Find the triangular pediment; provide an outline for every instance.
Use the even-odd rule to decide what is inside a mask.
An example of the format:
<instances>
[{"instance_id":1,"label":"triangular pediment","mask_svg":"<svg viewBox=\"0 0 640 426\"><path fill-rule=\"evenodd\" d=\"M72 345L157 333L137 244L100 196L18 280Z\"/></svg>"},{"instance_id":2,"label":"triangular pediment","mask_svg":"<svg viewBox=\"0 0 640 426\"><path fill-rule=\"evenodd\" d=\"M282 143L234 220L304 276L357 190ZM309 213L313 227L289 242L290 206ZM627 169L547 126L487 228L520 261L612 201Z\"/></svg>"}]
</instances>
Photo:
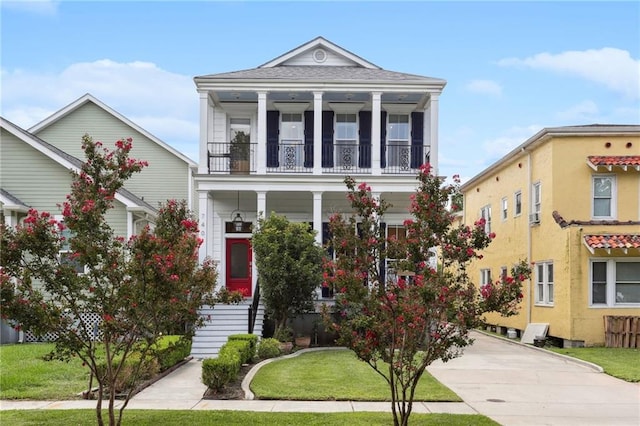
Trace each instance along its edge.
<instances>
[{"instance_id":1,"label":"triangular pediment","mask_svg":"<svg viewBox=\"0 0 640 426\"><path fill-rule=\"evenodd\" d=\"M380 69L382 68L321 37L318 37L310 41L293 49L286 53L258 67L259 68L270 68L280 66L303 66L307 65L320 66L347 66L374 69Z\"/></svg>"}]
</instances>

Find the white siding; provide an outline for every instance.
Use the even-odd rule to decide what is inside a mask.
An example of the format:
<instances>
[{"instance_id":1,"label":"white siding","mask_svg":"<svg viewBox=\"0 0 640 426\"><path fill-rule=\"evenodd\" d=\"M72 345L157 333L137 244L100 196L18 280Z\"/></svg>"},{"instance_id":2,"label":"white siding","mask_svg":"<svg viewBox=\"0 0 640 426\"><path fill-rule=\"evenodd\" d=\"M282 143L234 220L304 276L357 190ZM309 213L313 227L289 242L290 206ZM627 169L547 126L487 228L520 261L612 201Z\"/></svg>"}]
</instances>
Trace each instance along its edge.
<instances>
[{"instance_id":1,"label":"white siding","mask_svg":"<svg viewBox=\"0 0 640 426\"><path fill-rule=\"evenodd\" d=\"M326 52L327 56L325 61L320 63L316 62L313 58L313 52L317 49L313 48L302 54L294 57L284 62L283 65L294 66L322 65L327 66L352 66L357 65L353 62L342 56L334 53L327 49L322 49Z\"/></svg>"}]
</instances>

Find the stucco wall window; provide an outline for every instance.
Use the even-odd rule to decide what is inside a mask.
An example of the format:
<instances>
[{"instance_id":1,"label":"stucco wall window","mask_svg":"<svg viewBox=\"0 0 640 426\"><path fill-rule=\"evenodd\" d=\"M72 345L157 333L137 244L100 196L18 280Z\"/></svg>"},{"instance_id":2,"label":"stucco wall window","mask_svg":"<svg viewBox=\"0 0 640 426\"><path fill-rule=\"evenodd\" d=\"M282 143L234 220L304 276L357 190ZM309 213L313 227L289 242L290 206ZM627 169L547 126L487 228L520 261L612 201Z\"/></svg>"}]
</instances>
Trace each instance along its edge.
<instances>
[{"instance_id":1,"label":"stucco wall window","mask_svg":"<svg viewBox=\"0 0 640 426\"><path fill-rule=\"evenodd\" d=\"M481 269L480 272L480 285L482 286L487 284L491 282L491 270L489 269Z\"/></svg>"},{"instance_id":2,"label":"stucco wall window","mask_svg":"<svg viewBox=\"0 0 640 426\"><path fill-rule=\"evenodd\" d=\"M640 259L595 259L591 261L590 276L591 298L591 305L596 306L621 306L630 304L635 306L640 305Z\"/></svg>"},{"instance_id":3,"label":"stucco wall window","mask_svg":"<svg viewBox=\"0 0 640 426\"><path fill-rule=\"evenodd\" d=\"M503 197L501 201L501 207L502 221L507 220L508 214L508 202L506 197Z\"/></svg>"},{"instance_id":4,"label":"stucco wall window","mask_svg":"<svg viewBox=\"0 0 640 426\"><path fill-rule=\"evenodd\" d=\"M593 176L592 195L592 217L595 219L614 219L616 216L615 208L616 204L616 180L615 176L609 175L600 175L596 176Z\"/></svg>"},{"instance_id":5,"label":"stucco wall window","mask_svg":"<svg viewBox=\"0 0 640 426\"><path fill-rule=\"evenodd\" d=\"M554 299L554 277L553 262L536 262L536 304L553 305Z\"/></svg>"},{"instance_id":6,"label":"stucco wall window","mask_svg":"<svg viewBox=\"0 0 640 426\"><path fill-rule=\"evenodd\" d=\"M514 195L514 217L520 216L522 213L522 195L521 191L517 191Z\"/></svg>"},{"instance_id":7,"label":"stucco wall window","mask_svg":"<svg viewBox=\"0 0 640 426\"><path fill-rule=\"evenodd\" d=\"M485 221L485 231L487 234L491 233L491 206L489 205L485 205L487 206L482 207L480 211L480 217L484 219Z\"/></svg>"}]
</instances>

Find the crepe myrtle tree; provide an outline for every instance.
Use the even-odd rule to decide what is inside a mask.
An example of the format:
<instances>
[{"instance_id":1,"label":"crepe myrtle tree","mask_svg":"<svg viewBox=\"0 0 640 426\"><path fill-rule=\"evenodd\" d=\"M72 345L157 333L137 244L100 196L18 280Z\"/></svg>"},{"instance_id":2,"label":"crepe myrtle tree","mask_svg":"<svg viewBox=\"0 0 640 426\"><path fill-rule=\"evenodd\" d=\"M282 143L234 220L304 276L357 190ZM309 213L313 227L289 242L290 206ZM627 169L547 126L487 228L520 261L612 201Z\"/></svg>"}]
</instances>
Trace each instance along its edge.
<instances>
[{"instance_id":1,"label":"crepe myrtle tree","mask_svg":"<svg viewBox=\"0 0 640 426\"><path fill-rule=\"evenodd\" d=\"M197 252L201 241L197 235L198 228L184 202L169 201L160 208L154 231L147 227L140 234L127 240L116 235L105 219L114 202L115 195L127 179L147 166L146 162L130 158L132 139L116 141L115 150L108 150L85 134L82 144L86 159L78 173L73 170L71 192L61 206L63 220L58 221L49 213L30 210L22 225L13 228L2 225L0 243L0 294L3 318L38 335L56 335L55 348L48 358L66 360L76 356L86 365L97 382L96 418L99 425L105 424L102 414L103 398L108 402L108 421L110 425L120 424L131 393L127 393L120 410L115 409L116 383L127 370L133 381L153 357L154 344L161 335L178 323L193 325L186 337L201 323L197 310L202 304L212 304L219 300L239 300L239 294L213 294L217 274L215 266L209 259L199 266ZM87 320L87 314L100 316L98 321ZM63 249L67 251L64 257L59 256Z\"/></svg>"},{"instance_id":2,"label":"crepe myrtle tree","mask_svg":"<svg viewBox=\"0 0 640 426\"><path fill-rule=\"evenodd\" d=\"M286 335L287 321L302 313L313 309L316 291L322 281L322 261L324 250L315 241L315 232L305 223L290 222L286 217L273 213L266 219L260 216L258 230L253 234L252 243L256 256L256 264L260 280L261 293L267 313L275 322L274 336Z\"/></svg>"},{"instance_id":3,"label":"crepe myrtle tree","mask_svg":"<svg viewBox=\"0 0 640 426\"><path fill-rule=\"evenodd\" d=\"M330 218L332 258L325 260L322 285L332 288L337 296L333 310L324 307L324 320L338 335L338 343L349 348L385 379L390 387L394 425L407 425L417 384L428 365L439 359L445 362L460 355L464 347L472 343L468 332L480 323L482 313L496 311L506 316L515 314L522 297L522 282L530 276L530 270L526 262L519 263L502 282L493 282L481 287L474 286L466 271L470 260L483 258L479 251L488 246L495 235L485 233L482 218L472 226L453 226L456 204L448 201L459 192L459 180L456 176L453 183L445 185L443 179L432 175L429 165L423 165L417 177L419 184L416 193L412 194L410 211L413 218L405 221L406 239L386 238L380 220L391 205L373 197L369 186L364 183L357 185L351 176L345 179L353 212L348 216L337 214ZM385 259L396 259L391 266L408 278L385 279ZM434 248L438 249L439 265L435 270L429 260Z\"/></svg>"}]
</instances>

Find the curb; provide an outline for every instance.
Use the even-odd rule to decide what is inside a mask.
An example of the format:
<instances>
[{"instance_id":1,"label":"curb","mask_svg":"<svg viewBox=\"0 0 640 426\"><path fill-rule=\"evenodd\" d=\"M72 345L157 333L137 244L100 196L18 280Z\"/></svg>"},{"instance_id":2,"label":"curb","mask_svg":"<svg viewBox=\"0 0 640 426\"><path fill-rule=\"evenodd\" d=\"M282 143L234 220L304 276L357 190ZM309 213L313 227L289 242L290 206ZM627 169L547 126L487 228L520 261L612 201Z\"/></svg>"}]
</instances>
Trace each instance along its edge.
<instances>
[{"instance_id":1,"label":"curb","mask_svg":"<svg viewBox=\"0 0 640 426\"><path fill-rule=\"evenodd\" d=\"M258 370L265 365L278 360L292 358L300 355L304 353L331 350L347 350L347 348L341 347L319 347L315 348L310 348L302 349L290 354L264 360L255 365L245 376L241 384L241 387L245 394L245 400L255 400L255 395L250 389L250 384Z\"/></svg>"},{"instance_id":2,"label":"curb","mask_svg":"<svg viewBox=\"0 0 640 426\"><path fill-rule=\"evenodd\" d=\"M583 366L591 369L598 373L604 373L604 369L600 366L596 364L583 360L566 355L547 350L546 349L537 347L504 337L489 333L482 330L475 329L474 331L478 333L516 345L527 348L532 350L541 351L545 353Z\"/></svg>"}]
</instances>

